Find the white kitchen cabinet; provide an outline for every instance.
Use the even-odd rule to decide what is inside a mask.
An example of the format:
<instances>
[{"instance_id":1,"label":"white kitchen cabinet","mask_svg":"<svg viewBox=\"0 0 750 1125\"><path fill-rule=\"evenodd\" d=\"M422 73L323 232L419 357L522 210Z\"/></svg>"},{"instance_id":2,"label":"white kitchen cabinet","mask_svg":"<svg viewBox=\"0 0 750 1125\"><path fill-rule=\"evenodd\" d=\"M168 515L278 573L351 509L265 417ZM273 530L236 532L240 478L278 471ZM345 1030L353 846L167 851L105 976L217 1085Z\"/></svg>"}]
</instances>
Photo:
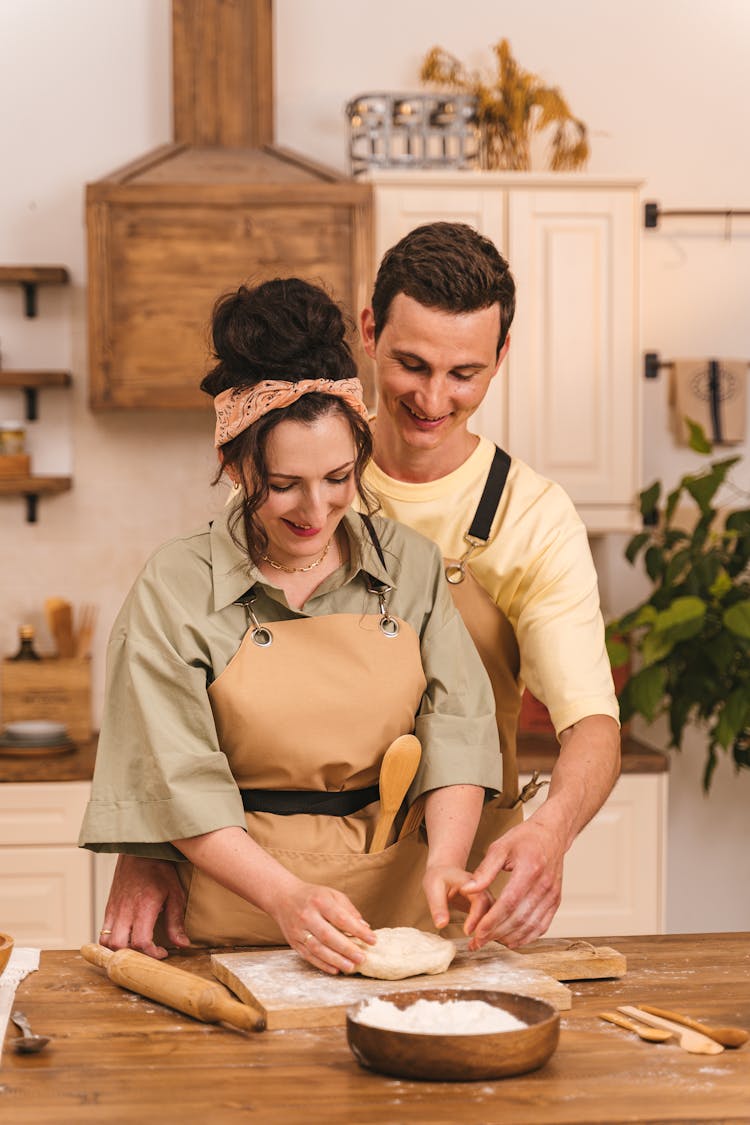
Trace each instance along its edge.
<instances>
[{"instance_id":1,"label":"white kitchen cabinet","mask_svg":"<svg viewBox=\"0 0 750 1125\"><path fill-rule=\"evenodd\" d=\"M17 944L47 949L75 948L93 938L93 855L76 847L79 829L90 790L89 782L75 782L57 782L9 783L0 785L0 913L3 929L13 934Z\"/></svg>"},{"instance_id":2,"label":"white kitchen cabinet","mask_svg":"<svg viewBox=\"0 0 750 1125\"><path fill-rule=\"evenodd\" d=\"M561 904L546 937L586 938L607 935L654 934L665 932L665 891L668 772L621 775L606 803L574 841L565 858ZM546 797L546 786L525 807L525 816L530 815Z\"/></svg>"},{"instance_id":3,"label":"white kitchen cabinet","mask_svg":"<svg viewBox=\"0 0 750 1125\"><path fill-rule=\"evenodd\" d=\"M375 188L375 261L404 234L420 224L441 219L468 223L490 238L507 257L519 290L508 358L476 416L475 428L567 489L592 534L633 530L638 526L636 502L640 484L640 398L637 270L639 195L637 182L568 174L414 171L382 171L366 176Z\"/></svg>"}]
</instances>

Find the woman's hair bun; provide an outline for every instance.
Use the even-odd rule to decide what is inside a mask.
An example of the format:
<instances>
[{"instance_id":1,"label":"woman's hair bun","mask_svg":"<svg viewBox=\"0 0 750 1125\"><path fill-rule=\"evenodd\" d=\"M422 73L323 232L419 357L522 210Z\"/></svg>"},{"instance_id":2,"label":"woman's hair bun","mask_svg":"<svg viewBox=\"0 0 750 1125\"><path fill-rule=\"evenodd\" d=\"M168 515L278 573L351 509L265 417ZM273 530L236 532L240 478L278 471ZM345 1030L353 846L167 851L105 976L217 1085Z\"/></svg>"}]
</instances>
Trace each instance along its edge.
<instances>
[{"instance_id":1,"label":"woman's hair bun","mask_svg":"<svg viewBox=\"0 0 750 1125\"><path fill-rule=\"evenodd\" d=\"M233 386L246 386L262 379L349 378L356 376L357 371L346 337L347 326L341 310L324 290L297 277L265 282L252 288L243 285L236 291L219 298L214 308L212 320L213 351L217 362L201 383L201 388L213 396Z\"/></svg>"}]
</instances>

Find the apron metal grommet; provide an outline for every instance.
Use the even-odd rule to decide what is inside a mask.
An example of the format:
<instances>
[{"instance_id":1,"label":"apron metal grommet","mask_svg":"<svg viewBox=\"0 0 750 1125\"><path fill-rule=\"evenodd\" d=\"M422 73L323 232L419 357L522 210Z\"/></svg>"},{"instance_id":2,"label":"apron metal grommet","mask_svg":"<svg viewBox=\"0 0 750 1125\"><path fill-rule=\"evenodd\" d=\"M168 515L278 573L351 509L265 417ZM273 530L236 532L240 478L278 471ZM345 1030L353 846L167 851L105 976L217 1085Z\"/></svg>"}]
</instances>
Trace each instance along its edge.
<instances>
[{"instance_id":1,"label":"apron metal grommet","mask_svg":"<svg viewBox=\"0 0 750 1125\"><path fill-rule=\"evenodd\" d=\"M399 632L399 626L398 621L393 618L384 615L379 622L379 627L382 633L387 637L396 637Z\"/></svg>"},{"instance_id":2,"label":"apron metal grommet","mask_svg":"<svg viewBox=\"0 0 750 1125\"><path fill-rule=\"evenodd\" d=\"M252 642L260 647L267 647L271 645L273 641L273 636L270 630L264 626L260 626L253 629L251 635Z\"/></svg>"}]
</instances>

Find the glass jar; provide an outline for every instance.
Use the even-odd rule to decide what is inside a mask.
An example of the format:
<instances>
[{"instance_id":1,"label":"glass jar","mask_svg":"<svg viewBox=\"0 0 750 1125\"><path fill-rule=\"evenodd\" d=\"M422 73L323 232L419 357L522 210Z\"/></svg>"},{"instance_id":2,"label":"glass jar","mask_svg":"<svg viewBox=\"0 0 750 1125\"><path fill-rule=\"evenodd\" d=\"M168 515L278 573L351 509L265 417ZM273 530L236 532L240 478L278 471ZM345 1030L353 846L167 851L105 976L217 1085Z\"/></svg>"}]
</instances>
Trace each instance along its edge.
<instances>
[{"instance_id":1,"label":"glass jar","mask_svg":"<svg viewBox=\"0 0 750 1125\"><path fill-rule=\"evenodd\" d=\"M25 451L25 444L26 432L23 423L12 421L0 422L0 455L10 455L23 454Z\"/></svg>"}]
</instances>

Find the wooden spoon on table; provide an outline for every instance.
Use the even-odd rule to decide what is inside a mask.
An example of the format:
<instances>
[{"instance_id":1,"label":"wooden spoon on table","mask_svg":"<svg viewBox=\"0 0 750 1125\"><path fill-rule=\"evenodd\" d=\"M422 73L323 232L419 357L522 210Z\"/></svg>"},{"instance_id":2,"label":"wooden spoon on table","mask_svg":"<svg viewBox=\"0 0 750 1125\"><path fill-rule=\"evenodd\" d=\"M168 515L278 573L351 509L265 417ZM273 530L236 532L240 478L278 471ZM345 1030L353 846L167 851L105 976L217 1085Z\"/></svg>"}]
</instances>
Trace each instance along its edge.
<instances>
[{"instance_id":1,"label":"wooden spoon on table","mask_svg":"<svg viewBox=\"0 0 750 1125\"><path fill-rule=\"evenodd\" d=\"M717 1027L704 1024L691 1018L672 1011L659 1008L651 1005L639 1003L637 1006L643 1011L686 1026L707 1036L725 1047L734 1048L740 1047L750 1039L750 1033L742 1028L734 1027Z\"/></svg>"},{"instance_id":2,"label":"wooden spoon on table","mask_svg":"<svg viewBox=\"0 0 750 1125\"><path fill-rule=\"evenodd\" d=\"M663 1042L674 1037L674 1032L664 1029L651 1028L616 1012L600 1012L599 1015L601 1019L617 1025L634 1033L644 1040L654 1042Z\"/></svg>"},{"instance_id":3,"label":"wooden spoon on table","mask_svg":"<svg viewBox=\"0 0 750 1125\"><path fill-rule=\"evenodd\" d=\"M618 1005L618 1012L622 1012L644 1023L672 1030L675 1034L680 1047L690 1053L712 1055L723 1052L723 1046L706 1036L675 1022L666 1020L661 1017L653 1015L631 1005Z\"/></svg>"},{"instance_id":4,"label":"wooden spoon on table","mask_svg":"<svg viewBox=\"0 0 750 1125\"><path fill-rule=\"evenodd\" d=\"M421 746L415 735L401 735L386 750L381 766L379 783L380 795L380 813L369 849L370 853L382 851L385 847L394 819L415 776L421 756Z\"/></svg>"}]
</instances>

